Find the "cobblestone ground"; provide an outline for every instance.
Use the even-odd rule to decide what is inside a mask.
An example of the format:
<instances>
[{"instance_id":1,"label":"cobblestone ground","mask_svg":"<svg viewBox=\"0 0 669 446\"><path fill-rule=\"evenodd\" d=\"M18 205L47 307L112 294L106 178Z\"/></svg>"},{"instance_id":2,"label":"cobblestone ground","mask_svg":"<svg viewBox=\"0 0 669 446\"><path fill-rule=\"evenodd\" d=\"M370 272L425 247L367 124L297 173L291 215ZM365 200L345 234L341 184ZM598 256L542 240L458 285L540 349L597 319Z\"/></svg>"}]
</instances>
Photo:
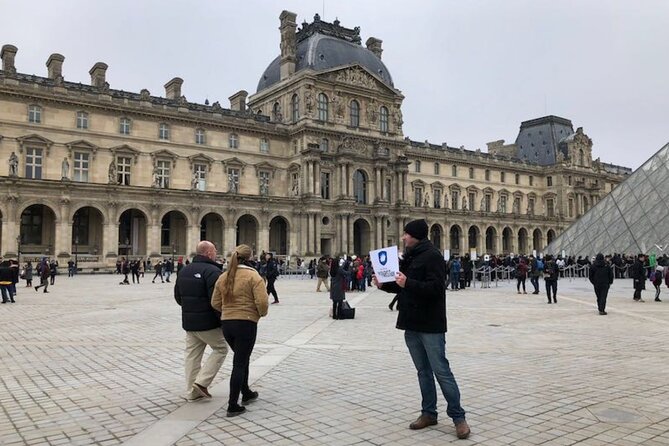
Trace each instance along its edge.
<instances>
[{"instance_id":1,"label":"cobblestone ground","mask_svg":"<svg viewBox=\"0 0 669 446\"><path fill-rule=\"evenodd\" d=\"M379 291L348 294L357 311L356 320L330 321L328 294L315 292L316 281L280 278L277 284L282 303L270 306L270 315L259 325L259 338L252 360L251 377L261 397L241 417L225 418L229 357L211 389L215 397L208 402L187 403L179 397L183 390L183 331L170 284L118 285L119 275L59 277L48 294L20 287L17 303L0 305L2 371L0 375L0 445L107 445L204 445L213 444L288 445L432 445L453 443L491 445L668 445L669 441L669 357L666 346L669 323L669 302L656 303L646 290L646 303L632 303L631 281L616 281L609 296L609 316L598 316L593 294L585 279L559 282L558 305L546 305L544 295L517 295L513 284L502 282L490 289L474 289L448 294L448 356L462 392L462 399L473 433L468 441L457 440L441 396L439 425L420 431L410 431L407 424L420 414L420 396L414 371L400 331L394 329L396 313L386 308L391 296Z\"/></svg>"}]
</instances>

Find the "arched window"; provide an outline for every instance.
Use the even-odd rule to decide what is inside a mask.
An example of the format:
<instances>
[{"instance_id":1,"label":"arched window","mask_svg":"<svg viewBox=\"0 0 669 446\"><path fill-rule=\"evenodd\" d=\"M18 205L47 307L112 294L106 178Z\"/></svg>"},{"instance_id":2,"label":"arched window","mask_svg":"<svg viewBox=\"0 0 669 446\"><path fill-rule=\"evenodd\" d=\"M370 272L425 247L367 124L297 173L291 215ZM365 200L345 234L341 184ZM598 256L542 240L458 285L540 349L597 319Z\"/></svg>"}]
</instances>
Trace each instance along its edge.
<instances>
[{"instance_id":1,"label":"arched window","mask_svg":"<svg viewBox=\"0 0 669 446\"><path fill-rule=\"evenodd\" d=\"M367 177L364 171L360 170L356 170L354 174L354 185L353 183L354 189L355 201L359 204L367 204Z\"/></svg>"},{"instance_id":2,"label":"arched window","mask_svg":"<svg viewBox=\"0 0 669 446\"><path fill-rule=\"evenodd\" d=\"M325 94L321 93L318 96L317 106L318 110L318 119L322 121L328 121L328 98Z\"/></svg>"},{"instance_id":3,"label":"arched window","mask_svg":"<svg viewBox=\"0 0 669 446\"><path fill-rule=\"evenodd\" d=\"M297 94L292 95L291 103L292 119L293 122L297 122L299 119L299 98Z\"/></svg>"},{"instance_id":4,"label":"arched window","mask_svg":"<svg viewBox=\"0 0 669 446\"><path fill-rule=\"evenodd\" d=\"M275 102L273 106L272 113L272 119L275 121L282 121L282 117L281 108L279 102Z\"/></svg>"},{"instance_id":5,"label":"arched window","mask_svg":"<svg viewBox=\"0 0 669 446\"><path fill-rule=\"evenodd\" d=\"M585 162L584 151L581 149L579 149L579 166L585 166Z\"/></svg>"},{"instance_id":6,"label":"arched window","mask_svg":"<svg viewBox=\"0 0 669 446\"><path fill-rule=\"evenodd\" d=\"M350 103L350 125L353 127L359 127L360 121L360 108L359 104L356 100L352 100Z\"/></svg>"},{"instance_id":7,"label":"arched window","mask_svg":"<svg viewBox=\"0 0 669 446\"><path fill-rule=\"evenodd\" d=\"M380 109L380 131L383 132L388 132L389 128L388 124L389 114L388 109L384 106L383 105Z\"/></svg>"}]
</instances>

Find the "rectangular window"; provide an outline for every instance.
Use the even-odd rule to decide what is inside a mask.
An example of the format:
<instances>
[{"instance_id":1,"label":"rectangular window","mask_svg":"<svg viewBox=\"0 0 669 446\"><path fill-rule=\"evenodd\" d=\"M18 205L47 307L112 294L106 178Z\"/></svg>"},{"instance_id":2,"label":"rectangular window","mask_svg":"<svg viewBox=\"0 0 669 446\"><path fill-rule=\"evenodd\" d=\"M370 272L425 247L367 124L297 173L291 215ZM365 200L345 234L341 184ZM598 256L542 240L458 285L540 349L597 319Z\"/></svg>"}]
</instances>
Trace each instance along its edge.
<instances>
[{"instance_id":1,"label":"rectangular window","mask_svg":"<svg viewBox=\"0 0 669 446\"><path fill-rule=\"evenodd\" d=\"M170 138L169 131L169 127L167 124L161 123L159 126L159 139L164 140L169 140Z\"/></svg>"},{"instance_id":2,"label":"rectangular window","mask_svg":"<svg viewBox=\"0 0 669 446\"><path fill-rule=\"evenodd\" d=\"M553 183L552 180L552 176L547 176L546 181L547 181L547 185L548 187L552 187Z\"/></svg>"},{"instance_id":3,"label":"rectangular window","mask_svg":"<svg viewBox=\"0 0 669 446\"><path fill-rule=\"evenodd\" d=\"M434 173L435 175L439 175L440 173L440 164L438 163L434 163Z\"/></svg>"},{"instance_id":4,"label":"rectangular window","mask_svg":"<svg viewBox=\"0 0 669 446\"><path fill-rule=\"evenodd\" d=\"M195 133L195 143L198 144L202 145L205 144L205 131L202 129L197 129Z\"/></svg>"},{"instance_id":5,"label":"rectangular window","mask_svg":"<svg viewBox=\"0 0 669 446\"><path fill-rule=\"evenodd\" d=\"M441 207L442 195L442 191L439 189L435 189L434 192L434 208L436 209L440 209Z\"/></svg>"},{"instance_id":6,"label":"rectangular window","mask_svg":"<svg viewBox=\"0 0 669 446\"><path fill-rule=\"evenodd\" d=\"M119 133L125 135L129 135L130 133L131 127L131 123L130 119L126 118L121 118L119 124Z\"/></svg>"},{"instance_id":7,"label":"rectangular window","mask_svg":"<svg viewBox=\"0 0 669 446\"><path fill-rule=\"evenodd\" d=\"M453 210L457 210L458 209L459 197L459 192L457 191L451 191L451 207Z\"/></svg>"},{"instance_id":8,"label":"rectangular window","mask_svg":"<svg viewBox=\"0 0 669 446\"><path fill-rule=\"evenodd\" d=\"M38 124L41 123L41 107L40 107L36 105L31 105L28 110L29 112L28 114L29 122Z\"/></svg>"},{"instance_id":9,"label":"rectangular window","mask_svg":"<svg viewBox=\"0 0 669 446\"><path fill-rule=\"evenodd\" d=\"M417 187L415 188L414 205L415 207L419 207L423 205L422 204L423 191L422 187Z\"/></svg>"},{"instance_id":10,"label":"rectangular window","mask_svg":"<svg viewBox=\"0 0 669 446\"><path fill-rule=\"evenodd\" d=\"M505 183L505 172L500 172L500 182Z\"/></svg>"},{"instance_id":11,"label":"rectangular window","mask_svg":"<svg viewBox=\"0 0 669 446\"><path fill-rule=\"evenodd\" d=\"M532 215L534 214L535 206L535 199L533 198L529 198L528 201L528 211L530 215Z\"/></svg>"},{"instance_id":12,"label":"rectangular window","mask_svg":"<svg viewBox=\"0 0 669 446\"><path fill-rule=\"evenodd\" d=\"M457 167L456 165L452 165L452 175L453 177L457 177L458 171L457 172Z\"/></svg>"},{"instance_id":13,"label":"rectangular window","mask_svg":"<svg viewBox=\"0 0 669 446\"><path fill-rule=\"evenodd\" d=\"M533 177L531 174L529 177L529 185L532 186L533 186Z\"/></svg>"},{"instance_id":14,"label":"rectangular window","mask_svg":"<svg viewBox=\"0 0 669 446\"><path fill-rule=\"evenodd\" d=\"M206 191L206 178L207 174L208 166L204 164L194 164L194 174L197 180L197 190L202 191Z\"/></svg>"},{"instance_id":15,"label":"rectangular window","mask_svg":"<svg viewBox=\"0 0 669 446\"><path fill-rule=\"evenodd\" d=\"M25 177L29 179L42 179L43 151L44 150L40 148L36 148L28 147L26 150L26 163Z\"/></svg>"},{"instance_id":16,"label":"rectangular window","mask_svg":"<svg viewBox=\"0 0 669 446\"><path fill-rule=\"evenodd\" d=\"M269 151L269 141L265 138L261 138L260 141L260 152L264 153L268 153Z\"/></svg>"},{"instance_id":17,"label":"rectangular window","mask_svg":"<svg viewBox=\"0 0 669 446\"><path fill-rule=\"evenodd\" d=\"M572 177L570 174L568 177L568 185L571 186L572 186Z\"/></svg>"},{"instance_id":18,"label":"rectangular window","mask_svg":"<svg viewBox=\"0 0 669 446\"><path fill-rule=\"evenodd\" d=\"M239 140L237 134L233 133L229 135L229 148L237 149L239 145Z\"/></svg>"},{"instance_id":19,"label":"rectangular window","mask_svg":"<svg viewBox=\"0 0 669 446\"><path fill-rule=\"evenodd\" d=\"M476 207L475 201L476 197L476 193L472 192L469 192L468 197L469 204L468 202L469 210L475 211L476 210L475 205Z\"/></svg>"},{"instance_id":20,"label":"rectangular window","mask_svg":"<svg viewBox=\"0 0 669 446\"><path fill-rule=\"evenodd\" d=\"M88 129L88 114L85 112L77 112L76 117L76 127L79 129Z\"/></svg>"},{"instance_id":21,"label":"rectangular window","mask_svg":"<svg viewBox=\"0 0 669 446\"><path fill-rule=\"evenodd\" d=\"M469 171L469 179L474 179L474 168L471 168L470 166Z\"/></svg>"},{"instance_id":22,"label":"rectangular window","mask_svg":"<svg viewBox=\"0 0 669 446\"><path fill-rule=\"evenodd\" d=\"M491 194L487 194L485 195L484 204L484 208L485 212L491 212L491 208L492 196Z\"/></svg>"},{"instance_id":23,"label":"rectangular window","mask_svg":"<svg viewBox=\"0 0 669 446\"><path fill-rule=\"evenodd\" d=\"M171 161L167 160L157 160L158 186L161 188L169 188L170 180Z\"/></svg>"},{"instance_id":24,"label":"rectangular window","mask_svg":"<svg viewBox=\"0 0 669 446\"><path fill-rule=\"evenodd\" d=\"M507 196L503 195L501 196L500 197L500 207L499 212L504 213L506 213L507 205Z\"/></svg>"},{"instance_id":25,"label":"rectangular window","mask_svg":"<svg viewBox=\"0 0 669 446\"><path fill-rule=\"evenodd\" d=\"M490 170L486 169L485 172L485 179L486 181L490 181Z\"/></svg>"},{"instance_id":26,"label":"rectangular window","mask_svg":"<svg viewBox=\"0 0 669 446\"><path fill-rule=\"evenodd\" d=\"M515 174L515 184L518 185L520 184L520 176L519 174Z\"/></svg>"},{"instance_id":27,"label":"rectangular window","mask_svg":"<svg viewBox=\"0 0 669 446\"><path fill-rule=\"evenodd\" d=\"M269 195L270 173L271 172L265 171L260 171L258 176L259 180L259 191L261 196L265 196Z\"/></svg>"},{"instance_id":28,"label":"rectangular window","mask_svg":"<svg viewBox=\"0 0 669 446\"><path fill-rule=\"evenodd\" d=\"M228 168L228 191L232 193L238 193L239 191L240 171L236 168Z\"/></svg>"},{"instance_id":29,"label":"rectangular window","mask_svg":"<svg viewBox=\"0 0 669 446\"><path fill-rule=\"evenodd\" d=\"M416 160L415 163L415 171L416 173L420 173L421 171L421 162L420 160Z\"/></svg>"},{"instance_id":30,"label":"rectangular window","mask_svg":"<svg viewBox=\"0 0 669 446\"><path fill-rule=\"evenodd\" d=\"M73 178L73 181L82 182L89 182L89 153L75 152L74 155Z\"/></svg>"},{"instance_id":31,"label":"rectangular window","mask_svg":"<svg viewBox=\"0 0 669 446\"><path fill-rule=\"evenodd\" d=\"M330 199L330 180L331 176L330 172L327 172L321 171L320 187L321 189L321 198L326 199Z\"/></svg>"},{"instance_id":32,"label":"rectangular window","mask_svg":"<svg viewBox=\"0 0 669 446\"><path fill-rule=\"evenodd\" d=\"M119 156L117 159L117 180L118 184L123 185L130 185L131 161L131 157Z\"/></svg>"},{"instance_id":33,"label":"rectangular window","mask_svg":"<svg viewBox=\"0 0 669 446\"><path fill-rule=\"evenodd\" d=\"M554 215L554 204L553 199L548 199L547 202L547 217L553 217Z\"/></svg>"}]
</instances>

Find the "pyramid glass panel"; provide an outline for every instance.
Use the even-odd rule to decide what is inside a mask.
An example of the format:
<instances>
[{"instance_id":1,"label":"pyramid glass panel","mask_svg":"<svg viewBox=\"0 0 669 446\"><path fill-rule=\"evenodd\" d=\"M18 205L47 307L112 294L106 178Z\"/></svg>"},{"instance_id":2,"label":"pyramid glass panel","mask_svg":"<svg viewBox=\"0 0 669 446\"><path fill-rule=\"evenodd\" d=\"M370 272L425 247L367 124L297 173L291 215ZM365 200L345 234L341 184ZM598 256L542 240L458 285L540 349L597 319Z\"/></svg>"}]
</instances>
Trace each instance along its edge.
<instances>
[{"instance_id":1,"label":"pyramid glass panel","mask_svg":"<svg viewBox=\"0 0 669 446\"><path fill-rule=\"evenodd\" d=\"M564 250L567 255L584 256L592 256L599 252L607 254L618 253L636 254L642 250L657 252L656 244L662 245L669 244L669 144L667 144L610 193L593 206L588 212L556 238L546 249L547 254L556 254Z\"/></svg>"}]
</instances>

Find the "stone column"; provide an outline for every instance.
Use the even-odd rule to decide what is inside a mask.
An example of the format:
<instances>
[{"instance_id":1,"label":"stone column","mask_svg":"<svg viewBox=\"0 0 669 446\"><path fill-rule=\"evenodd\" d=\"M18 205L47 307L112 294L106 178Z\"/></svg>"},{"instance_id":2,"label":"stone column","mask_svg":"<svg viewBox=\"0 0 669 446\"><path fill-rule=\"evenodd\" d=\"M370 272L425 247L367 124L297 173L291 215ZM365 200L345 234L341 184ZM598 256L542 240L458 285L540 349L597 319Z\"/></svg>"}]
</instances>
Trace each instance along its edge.
<instances>
[{"instance_id":1,"label":"stone column","mask_svg":"<svg viewBox=\"0 0 669 446\"><path fill-rule=\"evenodd\" d=\"M341 229L342 241L342 250L345 254L349 254L349 249L348 226L348 222L349 218L348 215L342 215L342 225Z\"/></svg>"},{"instance_id":2,"label":"stone column","mask_svg":"<svg viewBox=\"0 0 669 446\"><path fill-rule=\"evenodd\" d=\"M147 250L147 255L150 257L161 257L160 232L161 226L158 224L148 224Z\"/></svg>"},{"instance_id":3,"label":"stone column","mask_svg":"<svg viewBox=\"0 0 669 446\"><path fill-rule=\"evenodd\" d=\"M304 256L308 248L308 234L307 217L307 213L301 213L300 216L300 256Z\"/></svg>"},{"instance_id":4,"label":"stone column","mask_svg":"<svg viewBox=\"0 0 669 446\"><path fill-rule=\"evenodd\" d=\"M270 227L266 217L263 217L261 222L259 224L259 241L258 246L256 250L258 256L263 250L268 253L270 249L269 237Z\"/></svg>"},{"instance_id":5,"label":"stone column","mask_svg":"<svg viewBox=\"0 0 669 446\"><path fill-rule=\"evenodd\" d=\"M321 215L317 212L314 216L315 239L315 254L318 254L322 255L321 248Z\"/></svg>"},{"instance_id":6,"label":"stone column","mask_svg":"<svg viewBox=\"0 0 669 446\"><path fill-rule=\"evenodd\" d=\"M351 164L347 164L346 168L347 174L347 196L351 198L354 194L353 172L353 165Z\"/></svg>"},{"instance_id":7,"label":"stone column","mask_svg":"<svg viewBox=\"0 0 669 446\"><path fill-rule=\"evenodd\" d=\"M315 169L314 176L315 185L314 190L315 195L319 197L321 196L321 173L320 164L317 160L314 164Z\"/></svg>"},{"instance_id":8,"label":"stone column","mask_svg":"<svg viewBox=\"0 0 669 446\"><path fill-rule=\"evenodd\" d=\"M459 238L460 247L459 252L461 256L469 252L468 239L468 232L467 234L463 228L460 233L460 240Z\"/></svg>"},{"instance_id":9,"label":"stone column","mask_svg":"<svg viewBox=\"0 0 669 446\"><path fill-rule=\"evenodd\" d=\"M69 257L71 251L72 229L72 225L69 214L70 210L70 199L61 199L60 204L60 217L55 220L55 237L53 249L50 255L54 257L58 256Z\"/></svg>"},{"instance_id":10,"label":"stone column","mask_svg":"<svg viewBox=\"0 0 669 446\"><path fill-rule=\"evenodd\" d=\"M18 196L14 195L10 195L6 197L7 203L7 216L3 215L2 222L2 230L3 250L2 255L8 257L12 254L16 253L19 254L17 238L20 234L20 215L18 215Z\"/></svg>"},{"instance_id":11,"label":"stone column","mask_svg":"<svg viewBox=\"0 0 669 446\"><path fill-rule=\"evenodd\" d=\"M196 247L200 240L200 224L193 224L188 226L187 238L186 255L190 256L194 256L196 252Z\"/></svg>"}]
</instances>

